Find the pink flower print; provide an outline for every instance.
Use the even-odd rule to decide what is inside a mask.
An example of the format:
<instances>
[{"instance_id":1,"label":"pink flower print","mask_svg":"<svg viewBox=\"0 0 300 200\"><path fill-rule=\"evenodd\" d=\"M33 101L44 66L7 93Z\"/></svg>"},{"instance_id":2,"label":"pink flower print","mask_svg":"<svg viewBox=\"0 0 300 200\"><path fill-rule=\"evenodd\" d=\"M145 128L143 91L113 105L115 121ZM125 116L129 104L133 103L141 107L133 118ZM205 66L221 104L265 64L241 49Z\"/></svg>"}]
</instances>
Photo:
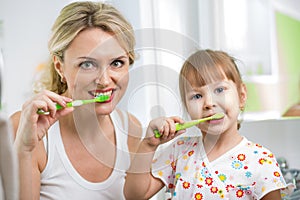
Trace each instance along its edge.
<instances>
[{"instance_id":1,"label":"pink flower print","mask_svg":"<svg viewBox=\"0 0 300 200\"><path fill-rule=\"evenodd\" d=\"M243 197L244 193L244 191L240 189L238 191L237 189L236 196L239 198Z\"/></svg>"},{"instance_id":2,"label":"pink flower print","mask_svg":"<svg viewBox=\"0 0 300 200\"><path fill-rule=\"evenodd\" d=\"M262 145L258 144L256 144L257 147L262 148Z\"/></svg>"},{"instance_id":3,"label":"pink flower print","mask_svg":"<svg viewBox=\"0 0 300 200\"><path fill-rule=\"evenodd\" d=\"M194 195L195 199L196 200L202 200L203 199L203 195L201 193L197 193Z\"/></svg>"},{"instance_id":4,"label":"pink flower print","mask_svg":"<svg viewBox=\"0 0 300 200\"><path fill-rule=\"evenodd\" d=\"M218 188L216 187L211 187L210 191L212 191L210 192L214 194L218 192Z\"/></svg>"},{"instance_id":5,"label":"pink flower print","mask_svg":"<svg viewBox=\"0 0 300 200\"><path fill-rule=\"evenodd\" d=\"M192 150L188 152L188 156L190 156L194 154L194 150Z\"/></svg>"},{"instance_id":6,"label":"pink flower print","mask_svg":"<svg viewBox=\"0 0 300 200\"><path fill-rule=\"evenodd\" d=\"M208 176L205 180L205 183L209 186L211 186L213 182L213 179L209 177Z\"/></svg>"},{"instance_id":7,"label":"pink flower print","mask_svg":"<svg viewBox=\"0 0 300 200\"><path fill-rule=\"evenodd\" d=\"M279 177L280 177L280 173L276 171L274 172L274 176Z\"/></svg>"},{"instance_id":8,"label":"pink flower print","mask_svg":"<svg viewBox=\"0 0 300 200\"><path fill-rule=\"evenodd\" d=\"M171 189L175 187L175 185L171 183L168 185L169 190L170 189Z\"/></svg>"},{"instance_id":9,"label":"pink flower print","mask_svg":"<svg viewBox=\"0 0 300 200\"><path fill-rule=\"evenodd\" d=\"M238 160L240 161L244 161L246 157L245 154L239 154L237 157Z\"/></svg>"},{"instance_id":10,"label":"pink flower print","mask_svg":"<svg viewBox=\"0 0 300 200\"><path fill-rule=\"evenodd\" d=\"M171 164L172 169L175 171L176 171L176 164L174 160Z\"/></svg>"},{"instance_id":11,"label":"pink flower print","mask_svg":"<svg viewBox=\"0 0 300 200\"><path fill-rule=\"evenodd\" d=\"M259 162L259 164L263 165L266 161L266 159L262 158L260 158L258 162Z\"/></svg>"},{"instance_id":12,"label":"pink flower print","mask_svg":"<svg viewBox=\"0 0 300 200\"><path fill-rule=\"evenodd\" d=\"M267 156L270 158L274 158L274 154L271 153Z\"/></svg>"},{"instance_id":13,"label":"pink flower print","mask_svg":"<svg viewBox=\"0 0 300 200\"><path fill-rule=\"evenodd\" d=\"M229 192L229 189L234 188L234 186L230 184L231 185L226 185L226 191Z\"/></svg>"},{"instance_id":14,"label":"pink flower print","mask_svg":"<svg viewBox=\"0 0 300 200\"><path fill-rule=\"evenodd\" d=\"M184 189L188 189L190 187L190 183L185 181L185 183L184 181L182 185Z\"/></svg>"}]
</instances>

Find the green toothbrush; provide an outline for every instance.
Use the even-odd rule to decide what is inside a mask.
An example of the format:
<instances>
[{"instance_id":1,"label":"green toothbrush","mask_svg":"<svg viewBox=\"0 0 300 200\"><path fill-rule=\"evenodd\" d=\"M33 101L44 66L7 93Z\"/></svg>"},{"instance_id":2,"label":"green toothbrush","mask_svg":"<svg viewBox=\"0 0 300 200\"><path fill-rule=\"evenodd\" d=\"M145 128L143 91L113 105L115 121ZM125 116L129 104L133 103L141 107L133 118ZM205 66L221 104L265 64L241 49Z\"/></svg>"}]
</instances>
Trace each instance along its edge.
<instances>
[{"instance_id":1,"label":"green toothbrush","mask_svg":"<svg viewBox=\"0 0 300 200\"><path fill-rule=\"evenodd\" d=\"M184 129L189 128L203 122L210 120L215 120L223 118L225 116L224 113L217 113L213 115L212 116L200 119L189 121L187 122L182 124L178 123L175 124L176 130L177 131L183 130ZM157 130L154 130L155 136L157 138L161 137L161 133Z\"/></svg>"},{"instance_id":2,"label":"green toothbrush","mask_svg":"<svg viewBox=\"0 0 300 200\"><path fill-rule=\"evenodd\" d=\"M100 102L104 102L108 100L109 100L110 96L106 95L100 95L94 98L95 99L81 100L77 100L70 102L66 103L66 107L75 107L91 103ZM37 113L40 114L49 114L49 112L47 111L41 110L43 109L38 109ZM56 109L59 110L63 109L64 107L59 104L56 104Z\"/></svg>"}]
</instances>

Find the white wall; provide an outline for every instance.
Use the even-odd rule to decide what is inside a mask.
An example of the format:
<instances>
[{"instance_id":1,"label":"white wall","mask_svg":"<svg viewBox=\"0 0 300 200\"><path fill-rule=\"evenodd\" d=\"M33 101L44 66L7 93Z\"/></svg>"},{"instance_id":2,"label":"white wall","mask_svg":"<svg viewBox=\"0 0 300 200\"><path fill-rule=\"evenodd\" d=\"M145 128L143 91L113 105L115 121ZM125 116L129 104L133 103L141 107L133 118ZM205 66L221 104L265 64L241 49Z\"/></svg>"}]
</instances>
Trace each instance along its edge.
<instances>
[{"instance_id":1,"label":"white wall","mask_svg":"<svg viewBox=\"0 0 300 200\"><path fill-rule=\"evenodd\" d=\"M60 9L66 4L67 0L61 0L41 1L37 0L19 1L1 0L0 5L0 20L3 22L1 40L3 42L0 46L2 48L4 59L4 86L3 90L4 110L9 115L14 112L21 109L21 106L24 102L31 94L31 86L35 69L40 64L48 58L47 42L52 24Z\"/></svg>"},{"instance_id":2,"label":"white wall","mask_svg":"<svg viewBox=\"0 0 300 200\"><path fill-rule=\"evenodd\" d=\"M254 142L258 143L266 147L273 152L276 158L282 157L286 158L290 168L295 168L300 169L300 161L299 157L300 147L299 143L300 141L300 118L295 119L282 119L272 120L250 121L244 122L242 123L240 132L250 140Z\"/></svg>"}]
</instances>

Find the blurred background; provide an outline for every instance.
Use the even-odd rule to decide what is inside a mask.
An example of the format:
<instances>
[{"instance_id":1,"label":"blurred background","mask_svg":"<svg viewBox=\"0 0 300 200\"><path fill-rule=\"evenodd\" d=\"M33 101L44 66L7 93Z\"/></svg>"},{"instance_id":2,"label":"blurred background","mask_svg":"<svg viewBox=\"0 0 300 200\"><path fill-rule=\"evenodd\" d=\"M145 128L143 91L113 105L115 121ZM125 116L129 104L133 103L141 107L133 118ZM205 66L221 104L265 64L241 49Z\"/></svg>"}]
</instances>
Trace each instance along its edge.
<instances>
[{"instance_id":1,"label":"blurred background","mask_svg":"<svg viewBox=\"0 0 300 200\"><path fill-rule=\"evenodd\" d=\"M158 80L156 76L160 75L159 79L168 79L173 71L172 79L176 85L176 79L182 63L188 54L197 48L208 48L225 50L240 60L239 66L249 90L249 97L246 109L246 118L277 118L289 107L299 101L300 58L298 54L300 46L300 2L296 0L202 0L111 0L106 2L111 3L121 11L133 25L137 36L137 51L140 57L131 70L138 74L147 69L146 75L155 77L153 83ZM3 55L4 65L3 109L10 114L20 109L22 104L32 93L32 83L39 70L48 57L47 43L51 27L61 8L71 1L67 0L32 0L16 2L7 0L0 0L0 47ZM151 102L145 102L150 108L158 109L154 101L159 100L160 104L168 115L170 105L172 107L178 103L176 98L174 104L170 103L171 96L159 99L156 95L159 91L151 92L158 86L150 84L143 89L137 89L135 96L131 94L132 102L136 96L147 95L142 90L147 89L151 95ZM169 85L161 91L165 93L169 89ZM178 107L174 112L181 112ZM168 104L164 106L164 100ZM170 95L175 95L171 91Z\"/></svg>"},{"instance_id":2,"label":"blurred background","mask_svg":"<svg viewBox=\"0 0 300 200\"><path fill-rule=\"evenodd\" d=\"M203 48L220 49L228 52L239 60L238 64L244 80L248 88L248 99L241 132L249 138L262 143L273 151L277 156L286 158L292 168L300 169L299 152L299 145L300 137L299 133L300 123L299 119L281 119L282 114L291 106L300 101L300 6L300 1L296 0L161 0L111 0L107 2L119 9L132 24L135 30L137 39L136 52L140 56L130 70L131 77L128 90L119 106L130 111L139 118L144 126L148 125L149 120L160 115L179 115L185 117L178 91L178 73L185 58L196 49ZM25 100L32 95L32 85L43 65L48 58L47 43L52 25L62 7L72 1L68 0L34 0L20 1L0 0L0 46L3 62L2 110L9 115L20 109Z\"/></svg>"}]
</instances>

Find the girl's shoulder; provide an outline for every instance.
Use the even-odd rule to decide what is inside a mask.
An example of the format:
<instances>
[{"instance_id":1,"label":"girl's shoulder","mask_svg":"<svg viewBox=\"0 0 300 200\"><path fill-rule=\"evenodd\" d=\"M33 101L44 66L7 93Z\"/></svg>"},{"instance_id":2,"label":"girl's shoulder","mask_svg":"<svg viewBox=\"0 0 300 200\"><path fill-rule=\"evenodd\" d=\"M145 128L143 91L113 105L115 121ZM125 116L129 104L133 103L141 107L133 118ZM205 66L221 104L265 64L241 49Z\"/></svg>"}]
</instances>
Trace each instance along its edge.
<instances>
[{"instance_id":1,"label":"girl's shoulder","mask_svg":"<svg viewBox=\"0 0 300 200\"><path fill-rule=\"evenodd\" d=\"M202 149L203 144L202 143L202 137L200 136L196 136L182 135L170 141L169 142L159 146L159 149L157 150L158 154L160 152L164 154L167 152L168 152L174 156L175 157L179 156L186 153L193 151L193 152Z\"/></svg>"},{"instance_id":2,"label":"girl's shoulder","mask_svg":"<svg viewBox=\"0 0 300 200\"><path fill-rule=\"evenodd\" d=\"M253 141L247 140L249 139L244 138L243 143L241 146L241 147L239 150L239 152L243 152L249 156L254 157L258 157L262 159L269 158L275 158L275 157L271 150L270 150L262 144Z\"/></svg>"}]
</instances>

